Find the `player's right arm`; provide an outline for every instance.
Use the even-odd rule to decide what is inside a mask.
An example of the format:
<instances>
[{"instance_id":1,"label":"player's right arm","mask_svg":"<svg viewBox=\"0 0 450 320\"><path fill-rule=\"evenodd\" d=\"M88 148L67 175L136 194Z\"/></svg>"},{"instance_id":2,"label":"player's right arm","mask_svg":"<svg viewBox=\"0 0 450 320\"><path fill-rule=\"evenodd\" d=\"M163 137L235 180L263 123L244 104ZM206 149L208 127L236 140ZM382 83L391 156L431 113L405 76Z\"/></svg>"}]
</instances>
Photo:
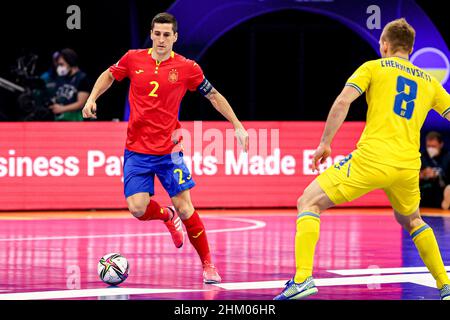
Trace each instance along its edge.
<instances>
[{"instance_id":1,"label":"player's right arm","mask_svg":"<svg viewBox=\"0 0 450 320\"><path fill-rule=\"evenodd\" d=\"M109 89L113 82L116 80L120 81L126 77L128 77L128 68L130 52L129 50L117 63L113 65L102 73L98 78L84 107L82 112L84 118L91 118L96 119L96 101L105 91Z\"/></svg>"},{"instance_id":2,"label":"player's right arm","mask_svg":"<svg viewBox=\"0 0 450 320\"><path fill-rule=\"evenodd\" d=\"M91 118L96 119L96 111L97 107L96 104L96 100L107 90L108 90L114 81L113 73L108 69L99 76L87 100L82 112L84 118Z\"/></svg>"},{"instance_id":3,"label":"player's right arm","mask_svg":"<svg viewBox=\"0 0 450 320\"><path fill-rule=\"evenodd\" d=\"M313 171L318 170L319 164L323 164L331 154L331 144L334 137L344 121L348 113L351 103L361 95L369 86L372 76L371 67L373 64L369 61L360 66L347 81L345 87L333 103L327 119L320 143L315 152L313 158L312 169Z\"/></svg>"},{"instance_id":4,"label":"player's right arm","mask_svg":"<svg viewBox=\"0 0 450 320\"><path fill-rule=\"evenodd\" d=\"M344 88L334 102L328 115L327 119L320 143L315 152L313 158L312 169L313 171L318 170L319 163L322 165L331 154L331 143L336 133L339 129L347 116L351 103L362 94L358 90L351 86L345 86Z\"/></svg>"}]
</instances>

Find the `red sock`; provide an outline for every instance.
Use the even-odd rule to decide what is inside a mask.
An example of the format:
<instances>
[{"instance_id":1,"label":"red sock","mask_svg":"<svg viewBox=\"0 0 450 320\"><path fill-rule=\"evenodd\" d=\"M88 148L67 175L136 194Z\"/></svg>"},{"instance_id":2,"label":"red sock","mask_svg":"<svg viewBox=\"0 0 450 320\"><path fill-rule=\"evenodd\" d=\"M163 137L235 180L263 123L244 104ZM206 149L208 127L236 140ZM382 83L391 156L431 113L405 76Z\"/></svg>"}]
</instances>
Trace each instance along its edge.
<instances>
[{"instance_id":1,"label":"red sock","mask_svg":"<svg viewBox=\"0 0 450 320\"><path fill-rule=\"evenodd\" d=\"M205 229L200 217L195 210L193 214L189 219L183 221L190 241L196 250L203 264L207 263L211 263L211 256L208 242Z\"/></svg>"},{"instance_id":2,"label":"red sock","mask_svg":"<svg viewBox=\"0 0 450 320\"><path fill-rule=\"evenodd\" d=\"M165 221L169 220L170 216L169 210L166 208L162 208L156 201L150 200L150 201L144 214L140 217L138 219L143 221L152 220L161 220Z\"/></svg>"}]
</instances>

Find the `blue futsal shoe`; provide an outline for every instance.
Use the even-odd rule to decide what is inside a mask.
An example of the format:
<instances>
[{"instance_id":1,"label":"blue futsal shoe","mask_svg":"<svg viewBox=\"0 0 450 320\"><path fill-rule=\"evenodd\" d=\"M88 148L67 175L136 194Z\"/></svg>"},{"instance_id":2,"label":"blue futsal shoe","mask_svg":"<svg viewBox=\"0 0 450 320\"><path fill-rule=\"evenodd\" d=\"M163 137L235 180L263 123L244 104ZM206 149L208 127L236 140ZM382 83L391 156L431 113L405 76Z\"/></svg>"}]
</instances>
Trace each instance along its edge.
<instances>
[{"instance_id":1,"label":"blue futsal shoe","mask_svg":"<svg viewBox=\"0 0 450 320\"><path fill-rule=\"evenodd\" d=\"M450 300L450 285L446 284L440 290L440 294L441 300Z\"/></svg>"},{"instance_id":2,"label":"blue futsal shoe","mask_svg":"<svg viewBox=\"0 0 450 320\"><path fill-rule=\"evenodd\" d=\"M289 280L285 285L285 287L279 295L274 298L274 300L295 300L304 298L311 295L316 294L318 290L314 282L313 277L308 277L304 282L300 283L295 283L293 279Z\"/></svg>"}]
</instances>

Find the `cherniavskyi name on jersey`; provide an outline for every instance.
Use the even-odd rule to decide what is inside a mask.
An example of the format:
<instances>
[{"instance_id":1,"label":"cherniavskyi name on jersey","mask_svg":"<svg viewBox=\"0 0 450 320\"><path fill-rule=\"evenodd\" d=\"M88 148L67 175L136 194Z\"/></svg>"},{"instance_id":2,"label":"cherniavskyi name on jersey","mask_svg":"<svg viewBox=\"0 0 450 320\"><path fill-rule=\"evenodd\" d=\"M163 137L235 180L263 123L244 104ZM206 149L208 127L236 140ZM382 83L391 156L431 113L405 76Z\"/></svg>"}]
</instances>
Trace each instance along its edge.
<instances>
[{"instance_id":1,"label":"cherniavskyi name on jersey","mask_svg":"<svg viewBox=\"0 0 450 320\"><path fill-rule=\"evenodd\" d=\"M431 82L432 80L431 76L426 73L418 68L414 68L407 66L404 65L396 61L392 60L388 60L380 59L381 67L386 68L384 67L396 68L405 72L413 76L419 77L426 80L426 81Z\"/></svg>"}]
</instances>

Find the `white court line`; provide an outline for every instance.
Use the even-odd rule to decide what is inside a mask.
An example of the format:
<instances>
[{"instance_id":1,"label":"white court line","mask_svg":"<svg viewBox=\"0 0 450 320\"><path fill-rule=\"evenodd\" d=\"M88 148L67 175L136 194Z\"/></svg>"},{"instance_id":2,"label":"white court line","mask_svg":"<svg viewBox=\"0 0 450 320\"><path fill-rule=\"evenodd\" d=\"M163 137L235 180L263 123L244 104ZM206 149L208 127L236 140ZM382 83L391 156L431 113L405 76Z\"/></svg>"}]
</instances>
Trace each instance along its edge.
<instances>
[{"instance_id":1,"label":"white court line","mask_svg":"<svg viewBox=\"0 0 450 320\"><path fill-rule=\"evenodd\" d=\"M413 283L435 287L435 282L430 273L426 274L408 274L386 275L378 275L359 277L347 277L331 278L313 279L317 287L334 286L361 285L396 283ZM245 282L214 284L216 286L226 290L245 290L268 289L283 288L287 280L280 280L276 281Z\"/></svg>"},{"instance_id":2,"label":"white court line","mask_svg":"<svg viewBox=\"0 0 450 320\"><path fill-rule=\"evenodd\" d=\"M102 288L100 289L91 289L69 290L32 292L16 293L0 294L0 300L26 300L49 299L64 299L75 298L98 297L123 295L146 294L178 293L193 292L203 292L209 290L202 289L198 290L188 289L168 289L164 288L160 289L142 288Z\"/></svg>"},{"instance_id":3,"label":"white court line","mask_svg":"<svg viewBox=\"0 0 450 320\"><path fill-rule=\"evenodd\" d=\"M71 290L49 291L0 294L0 300L19 300L42 299L58 299L77 298L96 297L134 295L138 294L143 295L171 293L204 292L211 290L203 289L163 289L141 288L106 288L102 289L89 289ZM420 274L409 274L381 275L358 277L345 277L316 279L314 280L317 287L336 286L363 285L397 283L414 283L435 288L435 281L429 272ZM240 282L230 283L215 284L215 286L228 291L236 290L283 289L286 280L276 280L274 281ZM368 288L367 290L377 290Z\"/></svg>"},{"instance_id":4,"label":"white court line","mask_svg":"<svg viewBox=\"0 0 450 320\"><path fill-rule=\"evenodd\" d=\"M427 273L430 271L425 267L405 267L401 268L380 268L362 269L340 270L327 270L327 272L345 276L354 275L375 275L379 274L400 273L418 273L423 272ZM446 266L446 270L450 272L450 266Z\"/></svg>"},{"instance_id":5,"label":"white court line","mask_svg":"<svg viewBox=\"0 0 450 320\"><path fill-rule=\"evenodd\" d=\"M157 233L146 233L124 234L91 235L67 236L32 237L14 238L0 238L0 242L17 241L27 241L50 240L59 240L82 239L111 238L145 237L158 236L164 236L169 234L166 232L161 232ZM244 227L232 228L207 230L207 234L216 233L245 231L249 231L266 227L266 223L262 221L250 219L237 218L219 217L213 217L213 219L249 223L254 225Z\"/></svg>"}]
</instances>

